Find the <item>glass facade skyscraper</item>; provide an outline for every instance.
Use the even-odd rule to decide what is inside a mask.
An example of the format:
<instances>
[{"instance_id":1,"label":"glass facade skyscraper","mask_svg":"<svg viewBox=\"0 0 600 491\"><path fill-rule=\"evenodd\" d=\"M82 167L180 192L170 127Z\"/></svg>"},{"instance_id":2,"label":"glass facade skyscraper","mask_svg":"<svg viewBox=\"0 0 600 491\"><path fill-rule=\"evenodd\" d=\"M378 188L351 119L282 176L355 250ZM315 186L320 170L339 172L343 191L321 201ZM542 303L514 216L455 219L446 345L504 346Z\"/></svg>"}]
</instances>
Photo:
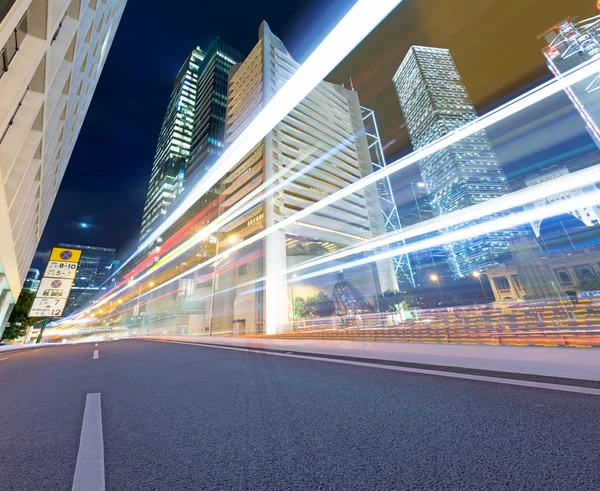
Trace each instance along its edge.
<instances>
[{"instance_id":1,"label":"glass facade skyscraper","mask_svg":"<svg viewBox=\"0 0 600 491\"><path fill-rule=\"evenodd\" d=\"M185 179L196 179L205 173L223 152L225 128L229 71L231 67L243 60L242 54L217 38L212 43L206 53L199 70L196 106L192 136L192 146L185 173Z\"/></svg>"},{"instance_id":2,"label":"glass facade skyscraper","mask_svg":"<svg viewBox=\"0 0 600 491\"><path fill-rule=\"evenodd\" d=\"M146 238L154 227L164 220L168 206L172 203L182 189L186 162L191 152L192 138L196 108L196 103L199 67L206 54L200 48L196 48L187 59L181 69L175 81L174 87L160 133L154 160L144 211L141 232L140 243Z\"/></svg>"},{"instance_id":3,"label":"glass facade skyscraper","mask_svg":"<svg viewBox=\"0 0 600 491\"><path fill-rule=\"evenodd\" d=\"M393 80L413 147L417 150L476 119L477 114L448 49L412 46L401 64ZM486 133L481 131L420 161L419 168L428 192L429 201L435 216L447 214L510 193L510 187ZM507 230L469 240L451 243L445 246L449 265L454 277L464 277L492 263L500 256L509 252L509 240L515 233Z\"/></svg>"},{"instance_id":4,"label":"glass facade skyscraper","mask_svg":"<svg viewBox=\"0 0 600 491\"><path fill-rule=\"evenodd\" d=\"M160 134L144 212L140 243L162 222L168 213L168 208L182 191L188 179L195 180L205 173L223 151L227 97L228 72L231 67L243 59L241 54L217 38L211 44L206 53L198 47L194 49L178 74Z\"/></svg>"}]
</instances>

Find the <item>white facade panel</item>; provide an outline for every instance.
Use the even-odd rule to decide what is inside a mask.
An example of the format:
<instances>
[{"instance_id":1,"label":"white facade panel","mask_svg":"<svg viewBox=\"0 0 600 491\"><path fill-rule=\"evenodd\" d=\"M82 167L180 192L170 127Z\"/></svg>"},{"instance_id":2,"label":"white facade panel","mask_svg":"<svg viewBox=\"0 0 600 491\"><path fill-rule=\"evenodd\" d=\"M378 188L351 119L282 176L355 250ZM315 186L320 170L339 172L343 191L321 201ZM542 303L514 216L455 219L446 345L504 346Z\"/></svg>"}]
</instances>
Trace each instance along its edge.
<instances>
[{"instance_id":1,"label":"white facade panel","mask_svg":"<svg viewBox=\"0 0 600 491\"><path fill-rule=\"evenodd\" d=\"M0 49L11 55L0 57L0 160L0 315L0 334L11 308L18 296L47 220L108 52L126 4L126 0L17 0L4 19L0 19Z\"/></svg>"}]
</instances>

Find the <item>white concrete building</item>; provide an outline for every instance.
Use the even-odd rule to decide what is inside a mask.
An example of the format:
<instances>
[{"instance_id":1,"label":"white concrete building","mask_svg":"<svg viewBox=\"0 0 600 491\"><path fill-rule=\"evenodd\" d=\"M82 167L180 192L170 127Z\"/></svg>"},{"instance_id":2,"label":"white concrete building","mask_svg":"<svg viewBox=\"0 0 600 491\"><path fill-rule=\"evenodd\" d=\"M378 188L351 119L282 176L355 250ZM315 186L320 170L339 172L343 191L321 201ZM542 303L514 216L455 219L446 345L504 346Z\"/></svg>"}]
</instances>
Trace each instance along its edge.
<instances>
[{"instance_id":1,"label":"white concrete building","mask_svg":"<svg viewBox=\"0 0 600 491\"><path fill-rule=\"evenodd\" d=\"M592 182L590 185L583 188L554 195L544 199L524 206L524 210L530 210L538 208L543 208L553 203L577 197L598 191L596 187ZM525 178L525 182L528 187L533 186L556 179L569 174L569 170L564 166L554 166L540 172L530 175ZM598 226L600 223L600 206L591 205L593 206L585 206L578 209L572 210L569 213L588 227ZM530 223L536 237L540 237L542 220L537 220Z\"/></svg>"},{"instance_id":2,"label":"white concrete building","mask_svg":"<svg viewBox=\"0 0 600 491\"><path fill-rule=\"evenodd\" d=\"M0 9L0 333L20 292L61 182L125 6L127 0L7 0Z\"/></svg>"},{"instance_id":3,"label":"white concrete building","mask_svg":"<svg viewBox=\"0 0 600 491\"><path fill-rule=\"evenodd\" d=\"M247 196L259 192L267 198L226 225L220 232L219 251L224 251L233 244L247 239L373 172L358 93L327 82L322 82L251 151L222 181L220 210L223 214ZM276 333L290 321L290 301L302 288L317 292L318 288L289 283L283 273L290 267L331 251L358 244L385 232L382 212L376 185L371 185L284 228L269 234L266 238L231 256L217 268L212 331L257 332ZM271 33L265 22L260 26L259 42L243 63L234 67L230 72L227 114L226 144L231 144L299 67L281 41ZM373 303L379 292L398 289L392 259L352 271L354 285ZM322 290L331 297L333 286L324 279ZM265 281L255 285L243 286L247 281L265 277ZM294 174L301 174L291 183L282 183Z\"/></svg>"}]
</instances>

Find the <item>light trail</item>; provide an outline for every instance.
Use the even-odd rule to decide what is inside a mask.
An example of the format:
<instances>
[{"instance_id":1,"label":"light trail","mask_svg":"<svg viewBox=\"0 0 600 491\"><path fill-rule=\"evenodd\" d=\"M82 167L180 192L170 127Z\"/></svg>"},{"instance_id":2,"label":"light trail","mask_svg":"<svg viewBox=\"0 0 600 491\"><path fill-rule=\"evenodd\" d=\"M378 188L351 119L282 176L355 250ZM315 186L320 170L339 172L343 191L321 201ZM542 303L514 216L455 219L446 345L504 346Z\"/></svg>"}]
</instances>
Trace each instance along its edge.
<instances>
[{"instance_id":1,"label":"light trail","mask_svg":"<svg viewBox=\"0 0 600 491\"><path fill-rule=\"evenodd\" d=\"M557 202L543 207L511 214L462 229L427 239L368 257L344 263L343 268L348 269L390 258L399 254L406 254L459 241L466 240L498 231L509 229L528 224L534 221L540 220L572 211L572 210L600 204L600 191ZM339 265L290 279L295 282L339 271Z\"/></svg>"},{"instance_id":2,"label":"light trail","mask_svg":"<svg viewBox=\"0 0 600 491\"><path fill-rule=\"evenodd\" d=\"M547 98L552 96L600 71L600 60L591 60L568 72L561 79L554 79L536 88L439 139L428 145L347 186L283 220L219 254L206 262L187 271L187 274L209 265L223 257L266 237L267 235L294 223L301 219L382 179L466 138L522 111ZM94 306L84 310L80 315L101 306L137 282L135 279L131 284L105 298ZM558 192L545 192L537 199L542 199ZM467 214L469 209L462 209L460 213ZM169 260L173 260L176 256L171 256ZM397 248L395 256L399 254ZM187 249L192 246L188 243ZM212 169L219 167L215 165ZM566 178L562 177L561 182Z\"/></svg>"},{"instance_id":3,"label":"light trail","mask_svg":"<svg viewBox=\"0 0 600 491\"><path fill-rule=\"evenodd\" d=\"M323 269L288 279L289 284L339 271L340 267L344 269L349 269L390 258L399 254L407 254L457 241L470 239L478 236L527 224L537 220L541 220L580 208L600 204L600 191L556 202L541 208L518 212L459 230L427 239L368 257ZM360 246L343 251L344 255L340 256L336 253L325 256L319 260L307 262L274 275L260 277L224 290L215 293L223 294L237 289L254 285L276 277L285 276L335 260L369 250L364 248L370 244L360 244ZM432 232L431 225L427 226L429 221L406 228L404 232L388 234L385 238L387 244L426 234ZM206 266L204 262L203 263L142 294L142 298ZM537 201L538 188L544 188L547 183L542 183L520 191L524 194L529 191L537 191L527 193L529 202L522 197L521 202L525 204ZM579 172L585 172L580 178L590 175L590 168ZM484 211L482 206L488 203L482 203L469 208L477 208ZM211 298L212 294L195 300L203 300ZM599 165L592 169L597 173L600 169ZM371 241L373 243L383 240L378 238ZM122 311L112 314L119 315ZM167 295L174 294L170 291ZM439 230L438 226L433 230ZM200 281L206 281L203 277ZM441 219L446 217L437 217Z\"/></svg>"},{"instance_id":4,"label":"light trail","mask_svg":"<svg viewBox=\"0 0 600 491\"><path fill-rule=\"evenodd\" d=\"M600 70L600 59L585 64L567 73L563 78L550 81L512 101L437 140L431 144L408 155L326 197L242 242L226 250L228 255L255 242L264 238L271 233L290 225L309 215L382 179L460 141L545 99L562 91L566 87L579 82ZM505 196L482 204L490 209L507 201ZM549 191L552 186L547 186L546 190L540 192L538 199L542 199L558 193L562 190ZM470 208L457 211L456 216L467 217ZM185 251L194 245L191 241ZM583 181L577 187L581 187L587 183ZM468 221L473 218L464 218L462 222ZM169 260L175 259L176 255L172 255ZM440 219L438 223L444 220Z\"/></svg>"},{"instance_id":5,"label":"light trail","mask_svg":"<svg viewBox=\"0 0 600 491\"><path fill-rule=\"evenodd\" d=\"M512 101L437 140L431 144L418 150L355 182L282 220L276 224L264 230L227 250L229 254L262 239L272 233L296 222L370 185L435 153L499 122L561 91L565 88L581 81L600 70L600 60L595 60L587 63L567 73L563 78L550 81ZM196 242L190 241L181 252L170 256L169 261L171 261L200 241L204 236L200 234ZM556 194L561 191L541 195L540 199ZM467 213L464 208L460 213ZM210 227L212 231L215 225Z\"/></svg>"}]
</instances>

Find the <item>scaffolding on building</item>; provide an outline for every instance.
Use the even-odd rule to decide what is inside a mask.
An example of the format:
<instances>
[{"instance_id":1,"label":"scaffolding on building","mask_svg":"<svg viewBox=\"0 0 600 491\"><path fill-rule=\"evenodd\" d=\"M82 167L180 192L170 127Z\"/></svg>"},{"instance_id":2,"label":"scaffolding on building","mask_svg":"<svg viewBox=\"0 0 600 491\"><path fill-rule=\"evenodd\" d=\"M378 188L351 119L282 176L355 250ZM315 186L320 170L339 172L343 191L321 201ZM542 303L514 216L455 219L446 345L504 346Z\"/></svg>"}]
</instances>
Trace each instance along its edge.
<instances>
[{"instance_id":1,"label":"scaffolding on building","mask_svg":"<svg viewBox=\"0 0 600 491\"><path fill-rule=\"evenodd\" d=\"M364 127L374 172L376 172L386 167L387 164L384 156L375 115L373 110L361 106L361 110ZM377 182L377 189L384 219L385 231L398 233L402 231L402 228L389 176L387 176ZM399 252L393 259L396 276L400 285L405 285L410 284L413 288L415 285L414 275L408 254ZM396 249L406 246L405 241L402 240L390 245L391 250Z\"/></svg>"}]
</instances>

